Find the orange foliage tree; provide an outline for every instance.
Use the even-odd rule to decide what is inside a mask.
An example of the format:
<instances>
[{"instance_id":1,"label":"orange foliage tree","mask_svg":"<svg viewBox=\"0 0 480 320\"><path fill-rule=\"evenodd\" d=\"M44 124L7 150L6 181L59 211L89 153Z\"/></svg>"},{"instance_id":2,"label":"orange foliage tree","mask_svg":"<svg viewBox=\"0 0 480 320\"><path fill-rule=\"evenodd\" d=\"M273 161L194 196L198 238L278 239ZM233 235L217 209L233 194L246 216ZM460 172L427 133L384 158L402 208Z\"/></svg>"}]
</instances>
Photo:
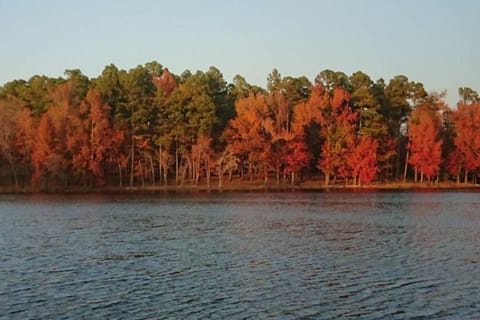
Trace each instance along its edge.
<instances>
[{"instance_id":1,"label":"orange foliage tree","mask_svg":"<svg viewBox=\"0 0 480 320\"><path fill-rule=\"evenodd\" d=\"M55 151L55 147L53 139L53 130L50 118L48 114L44 114L41 118L37 129L37 133L35 141L33 145L32 152L32 163L34 168L34 172L32 176L32 181L34 185L38 185L42 182L46 183L45 184L45 188L47 188L47 176L49 172L50 162L54 155Z\"/></svg>"},{"instance_id":2,"label":"orange foliage tree","mask_svg":"<svg viewBox=\"0 0 480 320\"><path fill-rule=\"evenodd\" d=\"M357 113L353 112L350 107L350 95L344 89L335 88L329 102L322 110L324 122L322 126L322 131L325 141L321 153L321 158L318 163L317 167L325 174L325 185L329 184L331 175L336 182L337 175L343 178L348 178L352 172L348 159L351 155L354 146L355 138L355 122L357 117Z\"/></svg>"},{"instance_id":3,"label":"orange foliage tree","mask_svg":"<svg viewBox=\"0 0 480 320\"><path fill-rule=\"evenodd\" d=\"M235 105L237 117L230 121L225 133L225 137L227 141L231 146L233 151L243 163L248 165L251 180L255 170L265 169L267 166L265 155L270 153L270 144L266 133L265 124L268 114L268 108L265 95L260 94L250 94L248 97L239 99Z\"/></svg>"},{"instance_id":4,"label":"orange foliage tree","mask_svg":"<svg viewBox=\"0 0 480 320\"><path fill-rule=\"evenodd\" d=\"M80 111L72 122L75 122L75 128L69 136L69 147L72 153L72 165L75 171L80 175L84 185L88 184L93 185L104 185L105 168L106 158L109 151L112 145L112 132L109 119L110 107L104 103L99 93L94 89L90 89L81 104Z\"/></svg>"},{"instance_id":5,"label":"orange foliage tree","mask_svg":"<svg viewBox=\"0 0 480 320\"><path fill-rule=\"evenodd\" d=\"M6 159L9 165L15 187L18 188L18 183L16 159L16 150L13 144L15 136L15 111L13 107L9 104L4 101L0 101L0 158Z\"/></svg>"},{"instance_id":6,"label":"orange foliage tree","mask_svg":"<svg viewBox=\"0 0 480 320\"><path fill-rule=\"evenodd\" d=\"M56 88L52 94L53 102L45 114L41 117L37 131L37 137L32 147L32 159L34 170L32 180L37 186L43 180L46 189L48 186L48 181L52 182L55 188L59 182L66 186L69 177L68 173L68 169L71 163L71 154L67 145L68 137L72 129L70 120L73 113L73 103L74 86L72 81L67 81Z\"/></svg>"},{"instance_id":7,"label":"orange foliage tree","mask_svg":"<svg viewBox=\"0 0 480 320\"><path fill-rule=\"evenodd\" d=\"M18 161L25 179L25 177L30 177L32 172L31 163L31 157L35 134L34 120L32 117L31 112L28 108L24 108L17 112L15 121L16 123L15 140L15 146L18 157Z\"/></svg>"}]
</instances>

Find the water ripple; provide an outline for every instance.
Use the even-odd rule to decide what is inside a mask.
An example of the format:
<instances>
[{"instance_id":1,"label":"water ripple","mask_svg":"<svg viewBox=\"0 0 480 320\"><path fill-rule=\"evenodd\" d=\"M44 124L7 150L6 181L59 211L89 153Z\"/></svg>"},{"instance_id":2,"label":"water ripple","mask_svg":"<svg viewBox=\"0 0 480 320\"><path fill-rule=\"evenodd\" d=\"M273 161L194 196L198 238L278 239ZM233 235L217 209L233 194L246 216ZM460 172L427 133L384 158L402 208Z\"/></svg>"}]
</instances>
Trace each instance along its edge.
<instances>
[{"instance_id":1,"label":"water ripple","mask_svg":"<svg viewBox=\"0 0 480 320\"><path fill-rule=\"evenodd\" d=\"M15 319L113 318L118 319L251 319L270 318L293 319L427 319L476 318L480 313L480 305L477 297L480 290L480 215L475 213L480 205L477 193L411 193L403 192L335 193L329 193L177 195L121 198L111 195L99 202L98 196L69 199L52 197L28 199L23 196L0 199L0 318Z\"/></svg>"}]
</instances>

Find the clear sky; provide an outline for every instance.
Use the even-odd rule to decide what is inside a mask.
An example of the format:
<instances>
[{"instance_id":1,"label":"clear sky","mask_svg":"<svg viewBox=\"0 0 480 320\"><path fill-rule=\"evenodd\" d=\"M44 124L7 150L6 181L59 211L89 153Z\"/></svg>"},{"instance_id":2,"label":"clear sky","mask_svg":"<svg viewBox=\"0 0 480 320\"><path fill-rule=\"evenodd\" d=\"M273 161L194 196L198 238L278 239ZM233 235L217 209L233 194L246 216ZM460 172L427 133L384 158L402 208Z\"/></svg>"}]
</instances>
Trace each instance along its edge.
<instances>
[{"instance_id":1,"label":"clear sky","mask_svg":"<svg viewBox=\"0 0 480 320\"><path fill-rule=\"evenodd\" d=\"M168 1L152 0L87 0L80 1L58 0L0 0L0 85L15 79L28 79L37 73L53 77L62 76L65 69L77 68L90 77L97 77L106 65L113 63L122 69L128 69L155 59L178 75L185 70L207 70L212 64L222 71L227 81L231 81L236 74L241 74L251 83L265 87L268 74L276 67L283 76L306 76L312 80L323 69L342 71L349 75L360 69L375 79L382 77L387 81L395 75L402 74L417 82L422 82L428 91L448 90L448 104L454 104L458 99L457 88L465 85L480 92L480 1L474 0L225 0L172 0Z\"/></svg>"}]
</instances>

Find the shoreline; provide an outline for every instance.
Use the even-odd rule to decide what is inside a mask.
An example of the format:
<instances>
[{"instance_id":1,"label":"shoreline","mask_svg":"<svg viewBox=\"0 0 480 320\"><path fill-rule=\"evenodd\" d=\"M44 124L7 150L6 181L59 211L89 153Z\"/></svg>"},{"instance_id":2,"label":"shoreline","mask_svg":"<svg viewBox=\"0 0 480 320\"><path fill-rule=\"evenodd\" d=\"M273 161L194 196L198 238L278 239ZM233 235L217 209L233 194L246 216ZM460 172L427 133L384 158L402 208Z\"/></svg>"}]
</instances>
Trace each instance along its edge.
<instances>
[{"instance_id":1,"label":"shoreline","mask_svg":"<svg viewBox=\"0 0 480 320\"><path fill-rule=\"evenodd\" d=\"M326 185L313 181L308 181L293 186L286 184L264 184L256 181L245 183L236 183L228 184L220 188L216 185L207 186L203 184L195 185L173 185L163 186L107 187L86 188L78 187L69 187L64 189L58 188L50 190L41 190L33 188L26 188L18 190L13 187L0 187L0 194L71 194L120 193L192 193L215 192L323 192L351 192L374 191L435 191L458 190L480 190L480 184L462 183L459 184L451 182L431 183L395 182L389 183L379 183L367 185L345 185L341 184L331 185Z\"/></svg>"}]
</instances>

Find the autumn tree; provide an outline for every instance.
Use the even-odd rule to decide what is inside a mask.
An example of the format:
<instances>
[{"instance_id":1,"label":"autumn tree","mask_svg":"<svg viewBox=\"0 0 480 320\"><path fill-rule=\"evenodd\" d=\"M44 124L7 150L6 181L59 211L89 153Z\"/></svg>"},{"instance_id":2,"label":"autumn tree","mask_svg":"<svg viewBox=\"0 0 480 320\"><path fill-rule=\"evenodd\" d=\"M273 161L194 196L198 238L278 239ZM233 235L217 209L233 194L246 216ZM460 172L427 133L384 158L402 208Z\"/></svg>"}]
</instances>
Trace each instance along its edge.
<instances>
[{"instance_id":1,"label":"autumn tree","mask_svg":"<svg viewBox=\"0 0 480 320\"><path fill-rule=\"evenodd\" d=\"M122 184L128 180L130 186L168 184L175 174L177 184L185 183L198 184L204 181L209 185L212 174L218 174L219 187L223 186L226 174L231 179L234 172L264 179L265 184L274 173L278 183L287 181L287 174L295 185L305 177L323 174L327 184L340 178L347 183L366 184L375 180L386 181L412 176L414 171L430 180L447 171L455 179L476 182L480 167L480 110L478 92L468 87L459 88L460 102L456 108L448 109L440 101L441 95L427 93L422 83L413 81L402 75L396 76L386 82L381 78L375 81L360 70L349 76L340 71L324 70L317 75L313 84L305 77L282 76L276 68L268 75L266 89L249 83L240 75L236 75L231 83L227 82L218 68L212 66L206 71L191 72L187 70L177 76L155 61L126 70L108 64L97 78L90 79L78 69L68 69L60 79L35 74L28 80L17 79L0 86L0 177L4 185L22 189L28 180L42 188L51 190L66 187Z\"/></svg>"},{"instance_id":2,"label":"autumn tree","mask_svg":"<svg viewBox=\"0 0 480 320\"><path fill-rule=\"evenodd\" d=\"M177 82L174 76L168 69L169 68L165 68L161 74L160 76L156 75L153 75L153 79L152 80L159 94L165 97L167 97L171 95L173 91L177 88Z\"/></svg>"},{"instance_id":3,"label":"autumn tree","mask_svg":"<svg viewBox=\"0 0 480 320\"><path fill-rule=\"evenodd\" d=\"M269 166L275 170L277 183L280 184L280 177L283 172L284 182L287 173L294 175L294 171L297 171L292 164L294 160L290 157L290 166L287 159L292 148L299 148L297 135L292 133L292 124L294 120L294 106L309 99L311 82L305 77L294 78L290 76L282 77L278 70L274 69L269 75L267 79L267 87L269 91L267 98L267 103L269 110L265 120L265 127L270 145L267 149L270 153L265 153ZM304 133L299 131L302 135L304 141Z\"/></svg>"},{"instance_id":4,"label":"autumn tree","mask_svg":"<svg viewBox=\"0 0 480 320\"><path fill-rule=\"evenodd\" d=\"M333 176L335 184L337 176L346 179L351 175L351 168L347 160L352 152L355 140L355 122L358 115L350 109L350 95L344 90L340 88L336 88L330 97L329 102L322 111L324 120L322 127L322 131L325 141L322 147L321 156L317 166L325 175L325 183L327 186L330 182L330 177Z\"/></svg>"},{"instance_id":5,"label":"autumn tree","mask_svg":"<svg viewBox=\"0 0 480 320\"><path fill-rule=\"evenodd\" d=\"M266 97L263 95L250 94L247 98L240 99L235 104L237 117L230 121L229 126L225 133L225 138L228 144L232 146L232 150L242 161L241 168L243 164L247 165L250 178L253 179L255 169L263 169L267 166L264 155L269 153L270 142L266 134L265 123L269 113Z\"/></svg>"},{"instance_id":6,"label":"autumn tree","mask_svg":"<svg viewBox=\"0 0 480 320\"><path fill-rule=\"evenodd\" d=\"M288 152L285 156L286 169L285 167L286 173L291 175L291 184L294 185L298 176L300 175L301 171L309 166L310 160L310 155L305 140L304 132L292 133L292 138L288 142Z\"/></svg>"},{"instance_id":7,"label":"autumn tree","mask_svg":"<svg viewBox=\"0 0 480 320\"><path fill-rule=\"evenodd\" d=\"M441 153L442 141L439 136L440 132L440 120L435 110L429 110L425 105L414 110L411 118L409 122L409 129L408 133L409 141L408 148L411 154L408 161L415 169L415 181L417 181L417 170L420 174L420 181L423 182L423 178L425 175L430 183L431 178L438 176L441 162Z\"/></svg>"},{"instance_id":8,"label":"autumn tree","mask_svg":"<svg viewBox=\"0 0 480 320\"><path fill-rule=\"evenodd\" d=\"M355 185L358 179L358 185L366 184L370 184L374 179L378 172L377 161L378 144L378 140L370 136L358 136L353 152L349 156L348 160L352 169L352 174L354 181Z\"/></svg>"},{"instance_id":9,"label":"autumn tree","mask_svg":"<svg viewBox=\"0 0 480 320\"><path fill-rule=\"evenodd\" d=\"M9 166L15 188L18 188L19 182L18 184L17 162L16 155L15 157L16 149L14 144L15 138L15 111L12 105L7 103L6 101L0 101L0 159L2 158L6 160Z\"/></svg>"},{"instance_id":10,"label":"autumn tree","mask_svg":"<svg viewBox=\"0 0 480 320\"><path fill-rule=\"evenodd\" d=\"M81 105L75 125L75 129L69 137L70 147L72 150L72 164L75 170L81 175L84 185L105 185L105 167L106 159L112 145L112 134L111 125L109 120L110 114L110 107L104 103L99 93L94 89L90 89Z\"/></svg>"},{"instance_id":11,"label":"autumn tree","mask_svg":"<svg viewBox=\"0 0 480 320\"><path fill-rule=\"evenodd\" d=\"M198 185L200 178L204 175L202 174L204 171L208 188L210 186L211 171L214 166L212 157L213 151L211 147L212 139L208 136L204 135L199 137L198 136L196 143L192 147L191 155L192 167L192 181L194 185Z\"/></svg>"},{"instance_id":12,"label":"autumn tree","mask_svg":"<svg viewBox=\"0 0 480 320\"><path fill-rule=\"evenodd\" d=\"M311 173L312 167L315 171L320 155L320 151L324 141L320 127L326 123L323 112L325 107L329 102L329 96L321 85L315 85L310 88L310 93L308 99L299 103L294 106L292 126L292 132L296 135L301 135L304 137L308 152L310 163L307 168Z\"/></svg>"},{"instance_id":13,"label":"autumn tree","mask_svg":"<svg viewBox=\"0 0 480 320\"><path fill-rule=\"evenodd\" d=\"M280 176L282 169L286 164L285 156L289 153L287 144L290 134L290 129L292 116L290 104L285 95L279 91L275 91L266 96L268 111L265 115L264 123L266 142L270 144L265 147L265 162L268 162L271 167L275 169L278 185L280 182Z\"/></svg>"},{"instance_id":14,"label":"autumn tree","mask_svg":"<svg viewBox=\"0 0 480 320\"><path fill-rule=\"evenodd\" d=\"M41 118L37 130L37 135L32 150L32 162L34 169L32 180L33 185L39 185L44 184L44 189L48 189L48 178L51 171L51 166L50 165L55 156L55 145L53 135L53 129L49 115L46 113Z\"/></svg>"},{"instance_id":15,"label":"autumn tree","mask_svg":"<svg viewBox=\"0 0 480 320\"><path fill-rule=\"evenodd\" d=\"M234 170L238 169L239 160L238 158L232 149L233 149L231 145L227 145L224 150L219 153L216 158L216 162L218 179L218 187L221 189L223 186L224 177L227 172L229 172L230 179L231 179L233 171Z\"/></svg>"},{"instance_id":16,"label":"autumn tree","mask_svg":"<svg viewBox=\"0 0 480 320\"><path fill-rule=\"evenodd\" d=\"M52 94L52 104L42 118L40 123L45 122L44 126L49 129L44 129L45 136L44 140L50 148L40 146L46 150L52 151L43 161L47 161L46 179L51 181L56 189L59 183L67 187L70 176L70 169L72 158L72 154L67 145L68 139L66 138L72 134L71 117L69 116L75 113L78 108L77 102L79 99L74 81L67 81L58 86Z\"/></svg>"},{"instance_id":17,"label":"autumn tree","mask_svg":"<svg viewBox=\"0 0 480 320\"><path fill-rule=\"evenodd\" d=\"M17 156L17 164L22 176L22 183L24 184L31 178L32 170L31 158L34 141L36 136L34 120L30 110L25 107L16 113L15 118L15 133L14 144Z\"/></svg>"},{"instance_id":18,"label":"autumn tree","mask_svg":"<svg viewBox=\"0 0 480 320\"><path fill-rule=\"evenodd\" d=\"M474 173L473 180L475 181L477 171L480 167L480 103L477 102L468 104L459 103L456 110L453 115L456 131L456 135L454 139L455 149L452 153L452 155L456 161L463 168L465 182L469 181L468 180L469 173Z\"/></svg>"}]
</instances>

